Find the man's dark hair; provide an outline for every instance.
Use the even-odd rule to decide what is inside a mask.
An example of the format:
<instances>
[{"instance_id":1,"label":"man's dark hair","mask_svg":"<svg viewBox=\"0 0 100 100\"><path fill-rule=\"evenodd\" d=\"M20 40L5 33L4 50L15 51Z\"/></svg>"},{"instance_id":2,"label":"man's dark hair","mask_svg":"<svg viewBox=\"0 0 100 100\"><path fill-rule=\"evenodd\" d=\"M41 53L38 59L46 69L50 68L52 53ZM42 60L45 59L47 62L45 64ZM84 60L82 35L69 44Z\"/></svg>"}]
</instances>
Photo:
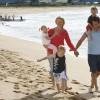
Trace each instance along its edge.
<instances>
[{"instance_id":1,"label":"man's dark hair","mask_svg":"<svg viewBox=\"0 0 100 100\"><path fill-rule=\"evenodd\" d=\"M100 17L96 16L92 18L92 22L95 21L99 23L100 23Z\"/></svg>"}]
</instances>

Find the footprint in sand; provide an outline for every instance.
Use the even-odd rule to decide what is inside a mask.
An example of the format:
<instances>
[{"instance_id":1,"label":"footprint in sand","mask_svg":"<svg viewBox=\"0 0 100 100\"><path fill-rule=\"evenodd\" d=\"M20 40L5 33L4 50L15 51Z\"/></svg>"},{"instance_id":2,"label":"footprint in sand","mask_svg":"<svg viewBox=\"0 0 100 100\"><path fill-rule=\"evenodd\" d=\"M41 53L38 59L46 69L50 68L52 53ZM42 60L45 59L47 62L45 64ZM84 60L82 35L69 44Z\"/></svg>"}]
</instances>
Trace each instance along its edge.
<instances>
[{"instance_id":1,"label":"footprint in sand","mask_svg":"<svg viewBox=\"0 0 100 100\"><path fill-rule=\"evenodd\" d=\"M41 93L42 93L42 90L39 90L36 92Z\"/></svg>"},{"instance_id":2,"label":"footprint in sand","mask_svg":"<svg viewBox=\"0 0 100 100\"><path fill-rule=\"evenodd\" d=\"M86 90L84 86L85 85L80 85L79 89L82 90Z\"/></svg>"},{"instance_id":3,"label":"footprint in sand","mask_svg":"<svg viewBox=\"0 0 100 100\"><path fill-rule=\"evenodd\" d=\"M100 98L100 95L96 96Z\"/></svg>"},{"instance_id":4,"label":"footprint in sand","mask_svg":"<svg viewBox=\"0 0 100 100\"><path fill-rule=\"evenodd\" d=\"M17 90L13 91L13 92L17 93L21 93L21 91L15 91Z\"/></svg>"},{"instance_id":5,"label":"footprint in sand","mask_svg":"<svg viewBox=\"0 0 100 100\"><path fill-rule=\"evenodd\" d=\"M37 88L39 84L37 84L35 85L33 86Z\"/></svg>"},{"instance_id":6,"label":"footprint in sand","mask_svg":"<svg viewBox=\"0 0 100 100\"><path fill-rule=\"evenodd\" d=\"M25 95L29 95L29 93L25 92L20 92Z\"/></svg>"},{"instance_id":7,"label":"footprint in sand","mask_svg":"<svg viewBox=\"0 0 100 100\"><path fill-rule=\"evenodd\" d=\"M78 88L81 90L87 90L84 88Z\"/></svg>"},{"instance_id":8,"label":"footprint in sand","mask_svg":"<svg viewBox=\"0 0 100 100\"><path fill-rule=\"evenodd\" d=\"M14 90L15 88L16 90L21 88L18 87L20 86L14 86Z\"/></svg>"},{"instance_id":9,"label":"footprint in sand","mask_svg":"<svg viewBox=\"0 0 100 100\"><path fill-rule=\"evenodd\" d=\"M91 86L85 85L83 86L88 87L89 87Z\"/></svg>"},{"instance_id":10,"label":"footprint in sand","mask_svg":"<svg viewBox=\"0 0 100 100\"><path fill-rule=\"evenodd\" d=\"M39 98L43 98L41 94L38 94L37 97Z\"/></svg>"},{"instance_id":11,"label":"footprint in sand","mask_svg":"<svg viewBox=\"0 0 100 100\"><path fill-rule=\"evenodd\" d=\"M0 78L0 81L4 79L2 78Z\"/></svg>"},{"instance_id":12,"label":"footprint in sand","mask_svg":"<svg viewBox=\"0 0 100 100\"><path fill-rule=\"evenodd\" d=\"M78 95L80 93L77 92L65 91L71 95Z\"/></svg>"},{"instance_id":13,"label":"footprint in sand","mask_svg":"<svg viewBox=\"0 0 100 100\"><path fill-rule=\"evenodd\" d=\"M86 100L88 99L77 96L73 96L75 97L69 97L69 99L74 100Z\"/></svg>"},{"instance_id":14,"label":"footprint in sand","mask_svg":"<svg viewBox=\"0 0 100 100\"><path fill-rule=\"evenodd\" d=\"M26 84L22 85L24 87L28 87L28 85L24 85Z\"/></svg>"},{"instance_id":15,"label":"footprint in sand","mask_svg":"<svg viewBox=\"0 0 100 100\"><path fill-rule=\"evenodd\" d=\"M75 80L71 80L73 81L70 83L77 84L81 84Z\"/></svg>"},{"instance_id":16,"label":"footprint in sand","mask_svg":"<svg viewBox=\"0 0 100 100\"><path fill-rule=\"evenodd\" d=\"M43 81L38 81L38 83L46 83Z\"/></svg>"},{"instance_id":17,"label":"footprint in sand","mask_svg":"<svg viewBox=\"0 0 100 100\"><path fill-rule=\"evenodd\" d=\"M6 80L3 82L12 83L10 81Z\"/></svg>"},{"instance_id":18,"label":"footprint in sand","mask_svg":"<svg viewBox=\"0 0 100 100\"><path fill-rule=\"evenodd\" d=\"M38 75L43 75L43 73L41 73Z\"/></svg>"},{"instance_id":19,"label":"footprint in sand","mask_svg":"<svg viewBox=\"0 0 100 100\"><path fill-rule=\"evenodd\" d=\"M34 81L30 80L29 83L32 83Z\"/></svg>"},{"instance_id":20,"label":"footprint in sand","mask_svg":"<svg viewBox=\"0 0 100 100\"><path fill-rule=\"evenodd\" d=\"M37 70L37 72L42 72L42 70Z\"/></svg>"},{"instance_id":21,"label":"footprint in sand","mask_svg":"<svg viewBox=\"0 0 100 100\"><path fill-rule=\"evenodd\" d=\"M19 86L20 85L16 82L14 85L14 89L16 90L20 89Z\"/></svg>"}]
</instances>

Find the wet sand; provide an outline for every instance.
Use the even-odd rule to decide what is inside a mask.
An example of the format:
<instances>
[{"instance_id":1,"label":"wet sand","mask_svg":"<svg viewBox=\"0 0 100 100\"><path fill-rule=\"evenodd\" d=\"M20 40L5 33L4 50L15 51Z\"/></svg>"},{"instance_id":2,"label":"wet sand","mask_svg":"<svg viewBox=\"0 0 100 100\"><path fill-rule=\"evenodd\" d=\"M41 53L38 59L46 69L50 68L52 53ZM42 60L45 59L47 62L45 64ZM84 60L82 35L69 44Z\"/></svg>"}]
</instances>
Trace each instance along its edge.
<instances>
[{"instance_id":1,"label":"wet sand","mask_svg":"<svg viewBox=\"0 0 100 100\"><path fill-rule=\"evenodd\" d=\"M89 6L85 7L69 7L65 6L67 7L16 7L18 8L14 7L0 7L0 15L4 16L6 13L9 17L10 14L12 17L13 13L15 15L30 14L36 13L47 12L51 12L60 11L64 11L73 10L71 11L84 10L85 9L90 11L90 6L88 7Z\"/></svg>"}]
</instances>

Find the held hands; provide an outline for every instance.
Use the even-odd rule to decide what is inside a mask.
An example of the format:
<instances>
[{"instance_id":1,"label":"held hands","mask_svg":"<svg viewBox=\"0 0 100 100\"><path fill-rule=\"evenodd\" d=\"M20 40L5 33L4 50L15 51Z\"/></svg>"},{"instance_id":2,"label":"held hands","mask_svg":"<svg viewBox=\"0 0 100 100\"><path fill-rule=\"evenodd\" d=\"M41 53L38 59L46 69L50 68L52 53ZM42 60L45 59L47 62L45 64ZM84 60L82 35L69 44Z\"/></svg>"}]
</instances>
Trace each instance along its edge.
<instances>
[{"instance_id":1,"label":"held hands","mask_svg":"<svg viewBox=\"0 0 100 100\"><path fill-rule=\"evenodd\" d=\"M76 49L74 52L74 54L77 58L79 54L79 53Z\"/></svg>"}]
</instances>

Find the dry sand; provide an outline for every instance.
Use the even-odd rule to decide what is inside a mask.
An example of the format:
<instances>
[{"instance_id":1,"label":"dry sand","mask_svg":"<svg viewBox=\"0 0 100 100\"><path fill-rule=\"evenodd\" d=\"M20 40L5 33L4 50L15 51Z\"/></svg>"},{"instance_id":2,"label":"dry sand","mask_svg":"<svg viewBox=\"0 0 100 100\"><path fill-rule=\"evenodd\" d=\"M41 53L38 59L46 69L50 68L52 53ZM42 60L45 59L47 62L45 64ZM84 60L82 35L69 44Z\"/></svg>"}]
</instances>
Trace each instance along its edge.
<instances>
[{"instance_id":1,"label":"dry sand","mask_svg":"<svg viewBox=\"0 0 100 100\"><path fill-rule=\"evenodd\" d=\"M56 89L54 90L51 89L52 84L49 76L49 70L48 61L44 61L40 63L38 63L35 61L39 58L46 56L46 52L42 45L32 42L22 40L15 38L4 36L0 35L0 92L0 99L9 100L99 100L100 93L93 93L95 94L88 93L88 89L90 82L90 75L89 70L86 59L78 58L66 54L67 58L67 62L68 74L69 78L68 85L72 87L73 89L66 92L66 94L56 94Z\"/></svg>"},{"instance_id":2,"label":"dry sand","mask_svg":"<svg viewBox=\"0 0 100 100\"><path fill-rule=\"evenodd\" d=\"M90 84L90 75L89 68L87 63L87 59L79 58L74 57L68 54L66 54L67 60L67 69L69 80L67 85L72 87L72 90L66 92L66 94L56 94L56 90L52 90L51 87L52 86L51 81L49 75L49 66L48 61L44 61L40 63L38 63L35 61L39 58L46 56L46 51L42 46L42 45L36 43L18 39L16 38L5 36L0 35L0 100L99 100L100 94L98 93L91 94L87 92ZM47 9L41 8L24 8L24 10L21 8L0 8L0 14L2 14L3 15L7 13L7 14L12 15L14 12L15 15L20 14L32 13L53 11L66 10L70 9L75 10L80 9L76 7L75 9L68 7L61 7L59 8L45 8ZM79 8L82 9L89 9L89 7L85 8ZM99 78L98 83L100 83L100 79Z\"/></svg>"}]
</instances>

